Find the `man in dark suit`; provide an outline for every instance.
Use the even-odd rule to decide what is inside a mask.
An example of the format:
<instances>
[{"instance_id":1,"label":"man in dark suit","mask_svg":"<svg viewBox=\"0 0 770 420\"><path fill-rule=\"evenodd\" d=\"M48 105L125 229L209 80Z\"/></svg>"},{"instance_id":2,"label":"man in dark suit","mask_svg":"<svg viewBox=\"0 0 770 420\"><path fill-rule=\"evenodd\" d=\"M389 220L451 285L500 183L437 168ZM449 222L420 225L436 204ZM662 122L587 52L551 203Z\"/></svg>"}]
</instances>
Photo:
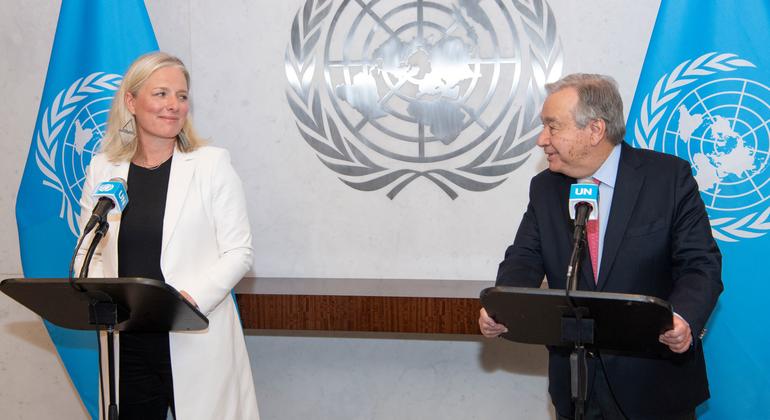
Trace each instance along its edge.
<instances>
[{"instance_id":1,"label":"man in dark suit","mask_svg":"<svg viewBox=\"0 0 770 420\"><path fill-rule=\"evenodd\" d=\"M622 141L625 131L622 102L614 80L602 75L574 74L546 86L549 94L542 108L541 117L544 126L537 143L544 150L549 167L531 180L530 200L513 244L507 250L498 272L497 285L528 287L539 287L545 275L549 288L564 289L571 248L572 223L568 211L569 187L580 179L591 178L599 184L598 252L586 250L581 261L578 289L655 296L669 301L674 308L673 329L661 334L658 340L669 347L670 354L658 357L602 351L591 353L588 360L589 393L586 408L586 418L621 419L695 419L695 407L710 397L701 342L706 323L723 288L721 278L721 254L712 236L708 217L689 164L679 158L647 150L635 149ZM574 411L570 387L569 349L549 348L549 394L560 418L572 418ZM484 336L495 337L506 331L505 325L496 323L482 308L479 323Z\"/></svg>"}]
</instances>

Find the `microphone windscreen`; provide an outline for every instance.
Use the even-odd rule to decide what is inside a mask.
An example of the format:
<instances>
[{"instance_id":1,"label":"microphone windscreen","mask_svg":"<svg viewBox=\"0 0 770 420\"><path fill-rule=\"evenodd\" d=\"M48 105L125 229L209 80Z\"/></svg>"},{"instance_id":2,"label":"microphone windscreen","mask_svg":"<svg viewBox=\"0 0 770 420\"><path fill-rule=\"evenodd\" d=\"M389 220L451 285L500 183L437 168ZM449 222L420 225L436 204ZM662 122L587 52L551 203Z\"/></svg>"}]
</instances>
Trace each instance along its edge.
<instances>
[{"instance_id":1,"label":"microphone windscreen","mask_svg":"<svg viewBox=\"0 0 770 420\"><path fill-rule=\"evenodd\" d=\"M589 180L588 182L582 182L570 185L569 206L568 204L570 219L575 220L575 207L581 203L586 203L591 206L592 210L589 215L589 220L598 220L598 206L599 186Z\"/></svg>"},{"instance_id":2,"label":"microphone windscreen","mask_svg":"<svg viewBox=\"0 0 770 420\"><path fill-rule=\"evenodd\" d=\"M121 178L117 177L112 179L109 181L103 182L97 186L92 196L97 200L103 197L110 199L114 204L114 208L110 211L119 213L123 211L128 202L128 198L126 190L126 181Z\"/></svg>"}]
</instances>

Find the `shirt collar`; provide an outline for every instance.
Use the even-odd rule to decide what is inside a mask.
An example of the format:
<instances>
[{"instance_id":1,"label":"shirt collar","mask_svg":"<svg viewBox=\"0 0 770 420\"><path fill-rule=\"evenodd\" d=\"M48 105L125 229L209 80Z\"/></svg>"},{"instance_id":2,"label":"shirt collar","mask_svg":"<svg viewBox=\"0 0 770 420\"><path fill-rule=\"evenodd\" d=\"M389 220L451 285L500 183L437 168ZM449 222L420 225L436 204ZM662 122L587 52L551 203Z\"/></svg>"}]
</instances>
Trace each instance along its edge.
<instances>
[{"instance_id":1,"label":"shirt collar","mask_svg":"<svg viewBox=\"0 0 770 420\"><path fill-rule=\"evenodd\" d=\"M607 158L600 167L593 175L593 178L597 179L603 184L607 185L612 188L614 188L617 176L618 169L621 149L621 145L617 143Z\"/></svg>"}]
</instances>

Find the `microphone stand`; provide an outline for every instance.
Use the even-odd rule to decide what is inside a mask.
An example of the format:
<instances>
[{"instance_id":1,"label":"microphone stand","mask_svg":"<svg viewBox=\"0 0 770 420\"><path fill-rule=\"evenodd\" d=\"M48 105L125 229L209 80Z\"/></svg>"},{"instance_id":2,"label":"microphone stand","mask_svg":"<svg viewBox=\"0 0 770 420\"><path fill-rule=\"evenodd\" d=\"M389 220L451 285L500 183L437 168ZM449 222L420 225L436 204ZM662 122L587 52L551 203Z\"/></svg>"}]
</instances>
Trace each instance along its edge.
<instances>
[{"instance_id":1,"label":"microphone stand","mask_svg":"<svg viewBox=\"0 0 770 420\"><path fill-rule=\"evenodd\" d=\"M114 373L115 369L114 332L115 325L118 323L118 314L119 308L108 295L106 302L104 299L89 295L91 298L89 309L90 324L105 326L107 331L108 361L109 402L108 409L108 420L118 420L118 409L116 403L116 389ZM109 228L109 223L105 220L99 223L92 240L86 253L79 277L81 279L88 277L89 266L98 244L106 234ZM97 340L100 341L99 332L97 328Z\"/></svg>"},{"instance_id":2,"label":"microphone stand","mask_svg":"<svg viewBox=\"0 0 770 420\"><path fill-rule=\"evenodd\" d=\"M572 397L575 402L575 420L582 420L585 415L585 402L587 398L587 352L585 348L583 335L586 335L585 339L589 344L593 343L593 319L583 319L587 314L586 308L577 306L569 292L577 290L578 276L580 269L580 261L585 243L585 233L586 221L592 209L588 203L578 203L577 207L573 237L573 245L567 272L567 283L565 289L565 297L571 313L574 317L562 317L562 340L574 342L574 349L570 356L571 388Z\"/></svg>"}]
</instances>

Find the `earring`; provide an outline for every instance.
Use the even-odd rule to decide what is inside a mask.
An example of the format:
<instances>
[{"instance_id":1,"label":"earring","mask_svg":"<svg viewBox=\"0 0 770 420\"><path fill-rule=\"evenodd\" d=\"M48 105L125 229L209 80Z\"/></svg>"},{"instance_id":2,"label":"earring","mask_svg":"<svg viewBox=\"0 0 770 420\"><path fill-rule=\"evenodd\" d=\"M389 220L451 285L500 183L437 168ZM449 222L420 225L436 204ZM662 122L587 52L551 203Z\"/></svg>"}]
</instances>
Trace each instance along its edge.
<instances>
[{"instance_id":1,"label":"earring","mask_svg":"<svg viewBox=\"0 0 770 420\"><path fill-rule=\"evenodd\" d=\"M125 123L123 127L119 129L119 132L127 135L131 135L131 136L135 135L135 130L134 119L132 118Z\"/></svg>"},{"instance_id":2,"label":"earring","mask_svg":"<svg viewBox=\"0 0 770 420\"><path fill-rule=\"evenodd\" d=\"M131 143L135 137L135 127L134 118L132 117L118 130L120 135L121 142L125 145L127 145Z\"/></svg>"}]
</instances>

